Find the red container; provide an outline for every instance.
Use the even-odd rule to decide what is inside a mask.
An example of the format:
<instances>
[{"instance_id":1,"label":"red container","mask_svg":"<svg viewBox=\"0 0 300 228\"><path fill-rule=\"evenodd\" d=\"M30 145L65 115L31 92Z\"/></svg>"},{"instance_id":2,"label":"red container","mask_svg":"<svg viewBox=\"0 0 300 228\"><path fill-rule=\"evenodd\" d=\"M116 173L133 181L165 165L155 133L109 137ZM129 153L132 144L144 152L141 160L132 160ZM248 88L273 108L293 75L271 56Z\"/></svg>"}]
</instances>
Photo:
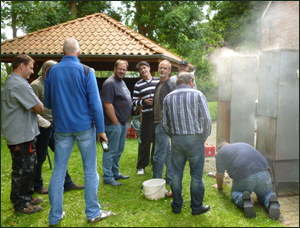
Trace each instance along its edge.
<instances>
[{"instance_id":1,"label":"red container","mask_svg":"<svg viewBox=\"0 0 300 228\"><path fill-rule=\"evenodd\" d=\"M136 132L134 128L132 128L131 137L130 138L137 139L137 137ZM130 135L130 128L127 129L127 134L126 138L129 138Z\"/></svg>"},{"instance_id":2,"label":"red container","mask_svg":"<svg viewBox=\"0 0 300 228\"><path fill-rule=\"evenodd\" d=\"M212 144L205 143L205 156L207 157L211 156L215 156L215 146Z\"/></svg>"}]
</instances>

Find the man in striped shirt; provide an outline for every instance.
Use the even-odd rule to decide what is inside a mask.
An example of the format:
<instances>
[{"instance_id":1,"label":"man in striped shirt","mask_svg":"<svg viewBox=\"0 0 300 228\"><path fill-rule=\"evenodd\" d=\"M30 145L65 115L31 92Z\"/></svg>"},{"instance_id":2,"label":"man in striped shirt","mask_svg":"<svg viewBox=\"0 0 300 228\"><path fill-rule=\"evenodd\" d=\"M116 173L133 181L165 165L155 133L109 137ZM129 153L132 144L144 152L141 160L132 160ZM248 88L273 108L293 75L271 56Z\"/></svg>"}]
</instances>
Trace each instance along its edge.
<instances>
[{"instance_id":1,"label":"man in striped shirt","mask_svg":"<svg viewBox=\"0 0 300 228\"><path fill-rule=\"evenodd\" d=\"M156 86L159 82L159 78L151 76L150 71L150 66L146 61L142 61L135 66L139 69L141 75L142 75L143 79L139 80L135 85L133 93L133 106L138 107L142 106L142 111L141 136L141 143L139 144L138 155L138 161L137 168L138 170L137 175L144 175L145 167L149 165L150 147L152 142L152 148L151 157L153 156L154 150L154 139L153 116L153 99Z\"/></svg>"},{"instance_id":2,"label":"man in striped shirt","mask_svg":"<svg viewBox=\"0 0 300 228\"><path fill-rule=\"evenodd\" d=\"M182 193L182 180L184 168L187 160L189 160L191 179L191 202L192 214L196 215L204 213L211 209L208 205L203 206L203 200L205 188L202 179L205 157L205 148L204 144L211 131L211 119L207 102L204 94L200 91L193 89L194 83L194 77L191 73L183 72L185 73L180 73L176 81L177 89L168 94L163 100L162 123L164 131L171 137L171 148L173 169L173 173L171 185L173 199L171 206L174 213L180 213L183 204Z\"/></svg>"}]
</instances>

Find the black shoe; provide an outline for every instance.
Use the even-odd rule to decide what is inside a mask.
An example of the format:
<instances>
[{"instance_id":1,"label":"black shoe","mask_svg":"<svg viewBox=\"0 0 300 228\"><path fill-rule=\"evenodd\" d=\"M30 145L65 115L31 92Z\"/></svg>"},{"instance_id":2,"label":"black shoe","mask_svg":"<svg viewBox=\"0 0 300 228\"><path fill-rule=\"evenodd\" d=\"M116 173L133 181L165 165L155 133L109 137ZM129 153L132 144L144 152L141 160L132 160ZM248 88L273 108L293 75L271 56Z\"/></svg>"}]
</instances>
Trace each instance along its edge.
<instances>
[{"instance_id":1,"label":"black shoe","mask_svg":"<svg viewBox=\"0 0 300 228\"><path fill-rule=\"evenodd\" d=\"M208 205L204 205L206 206L203 206L202 210L198 212L192 212L192 215L197 215L205 213L211 209L212 208Z\"/></svg>"},{"instance_id":2,"label":"black shoe","mask_svg":"<svg viewBox=\"0 0 300 228\"><path fill-rule=\"evenodd\" d=\"M121 183L120 183L114 180L112 180L112 181L108 183L104 182L106 184L108 184L112 186L120 186L123 184Z\"/></svg>"},{"instance_id":3,"label":"black shoe","mask_svg":"<svg viewBox=\"0 0 300 228\"><path fill-rule=\"evenodd\" d=\"M66 189L64 189L65 192L73 190L79 190L84 189L84 185L77 185L75 184L70 187Z\"/></svg>"},{"instance_id":4,"label":"black shoe","mask_svg":"<svg viewBox=\"0 0 300 228\"><path fill-rule=\"evenodd\" d=\"M245 216L248 218L251 218L256 217L256 213L252 204L250 194L248 191L244 191L246 192L243 192L242 197L242 201L243 203Z\"/></svg>"},{"instance_id":5,"label":"black shoe","mask_svg":"<svg viewBox=\"0 0 300 228\"><path fill-rule=\"evenodd\" d=\"M121 174L116 178L114 178L115 180L122 179L127 179L131 176L124 176Z\"/></svg>"},{"instance_id":6,"label":"black shoe","mask_svg":"<svg viewBox=\"0 0 300 228\"><path fill-rule=\"evenodd\" d=\"M275 195L271 195L269 201L269 218L273 220L279 220L280 214L280 212L278 204L278 200L276 196Z\"/></svg>"},{"instance_id":7,"label":"black shoe","mask_svg":"<svg viewBox=\"0 0 300 228\"><path fill-rule=\"evenodd\" d=\"M180 210L181 211L176 211L173 209L172 208L172 212L176 214L180 213L182 211Z\"/></svg>"}]
</instances>

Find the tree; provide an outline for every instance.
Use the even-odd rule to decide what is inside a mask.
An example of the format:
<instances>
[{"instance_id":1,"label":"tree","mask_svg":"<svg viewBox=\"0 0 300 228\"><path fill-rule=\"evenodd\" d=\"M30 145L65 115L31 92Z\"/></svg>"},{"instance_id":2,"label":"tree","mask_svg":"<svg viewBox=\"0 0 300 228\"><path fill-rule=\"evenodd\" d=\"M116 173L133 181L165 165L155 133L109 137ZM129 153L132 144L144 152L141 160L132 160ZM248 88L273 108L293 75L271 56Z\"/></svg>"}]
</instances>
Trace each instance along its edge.
<instances>
[{"instance_id":1,"label":"tree","mask_svg":"<svg viewBox=\"0 0 300 228\"><path fill-rule=\"evenodd\" d=\"M186 43L192 39L198 39L201 35L197 29L197 24L203 19L202 6L206 3L202 1L122 1L122 4L126 7L125 16L125 24L131 28L138 31L139 33L181 56L189 49Z\"/></svg>"},{"instance_id":2,"label":"tree","mask_svg":"<svg viewBox=\"0 0 300 228\"><path fill-rule=\"evenodd\" d=\"M1 26L5 26L7 25L12 27L14 33L13 37L15 37L17 29L22 29L23 32L28 33L52 26L92 14L94 13L103 12L117 20L121 20L121 16L117 13L112 10L112 6L110 1L1 1ZM9 21L6 24L5 21ZM1 37L5 38L3 35Z\"/></svg>"},{"instance_id":3,"label":"tree","mask_svg":"<svg viewBox=\"0 0 300 228\"><path fill-rule=\"evenodd\" d=\"M261 43L261 27L256 22L257 19L266 1L213 1L209 3L209 10L217 10L217 12L214 16L210 23L211 28L219 33L228 44L232 47L236 49L245 50L243 51L258 49Z\"/></svg>"}]
</instances>

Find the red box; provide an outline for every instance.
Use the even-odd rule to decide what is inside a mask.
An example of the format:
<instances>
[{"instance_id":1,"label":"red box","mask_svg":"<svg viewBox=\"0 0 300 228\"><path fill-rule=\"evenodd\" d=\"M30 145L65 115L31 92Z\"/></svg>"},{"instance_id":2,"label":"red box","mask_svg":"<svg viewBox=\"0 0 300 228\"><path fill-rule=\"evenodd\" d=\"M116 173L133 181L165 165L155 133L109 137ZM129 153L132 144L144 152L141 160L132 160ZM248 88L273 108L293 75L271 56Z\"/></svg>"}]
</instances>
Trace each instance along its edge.
<instances>
[{"instance_id":1,"label":"red box","mask_svg":"<svg viewBox=\"0 0 300 228\"><path fill-rule=\"evenodd\" d=\"M137 137L136 132L134 128L132 128L131 137L130 138L137 139ZM130 135L130 127L129 129L128 127L127 132L126 138L129 138Z\"/></svg>"},{"instance_id":2,"label":"red box","mask_svg":"<svg viewBox=\"0 0 300 228\"><path fill-rule=\"evenodd\" d=\"M212 144L205 143L205 156L207 157L211 156L215 156L215 146Z\"/></svg>"}]
</instances>

